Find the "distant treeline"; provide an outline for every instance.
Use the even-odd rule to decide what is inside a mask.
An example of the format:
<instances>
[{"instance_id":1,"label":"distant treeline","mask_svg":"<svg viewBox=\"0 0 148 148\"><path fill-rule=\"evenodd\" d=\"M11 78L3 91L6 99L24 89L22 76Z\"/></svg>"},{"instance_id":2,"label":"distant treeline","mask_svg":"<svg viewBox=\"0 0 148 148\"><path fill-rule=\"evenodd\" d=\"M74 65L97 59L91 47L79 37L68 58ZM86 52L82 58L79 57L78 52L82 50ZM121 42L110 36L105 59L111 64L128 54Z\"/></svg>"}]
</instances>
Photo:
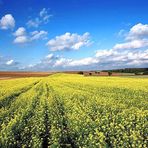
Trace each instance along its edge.
<instances>
[{"instance_id":1,"label":"distant treeline","mask_svg":"<svg viewBox=\"0 0 148 148\"><path fill-rule=\"evenodd\" d=\"M103 72L111 72L124 73L129 73L142 74L148 74L148 68L124 68L126 69L121 69L107 70L103 70Z\"/></svg>"}]
</instances>

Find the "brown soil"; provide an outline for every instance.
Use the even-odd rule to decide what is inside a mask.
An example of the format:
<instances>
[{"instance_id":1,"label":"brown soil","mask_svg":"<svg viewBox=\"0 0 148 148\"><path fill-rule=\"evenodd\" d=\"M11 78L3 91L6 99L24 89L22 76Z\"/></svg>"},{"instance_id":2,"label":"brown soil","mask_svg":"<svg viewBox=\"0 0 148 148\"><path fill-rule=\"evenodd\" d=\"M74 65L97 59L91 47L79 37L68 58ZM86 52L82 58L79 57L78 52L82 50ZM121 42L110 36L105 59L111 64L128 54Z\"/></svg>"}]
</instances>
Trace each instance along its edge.
<instances>
[{"instance_id":1,"label":"brown soil","mask_svg":"<svg viewBox=\"0 0 148 148\"><path fill-rule=\"evenodd\" d=\"M0 72L0 80L9 79L17 78L30 77L45 77L55 73L51 72Z\"/></svg>"}]
</instances>

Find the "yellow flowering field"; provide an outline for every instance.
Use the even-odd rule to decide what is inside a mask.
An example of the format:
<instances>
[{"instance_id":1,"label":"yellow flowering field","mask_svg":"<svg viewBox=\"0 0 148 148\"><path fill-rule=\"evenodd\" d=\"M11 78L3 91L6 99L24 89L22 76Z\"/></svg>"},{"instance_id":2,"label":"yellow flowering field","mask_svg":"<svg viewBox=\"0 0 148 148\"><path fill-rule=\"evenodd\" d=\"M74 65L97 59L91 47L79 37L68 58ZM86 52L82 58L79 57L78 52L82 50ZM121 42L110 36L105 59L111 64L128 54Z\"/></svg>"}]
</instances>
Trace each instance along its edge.
<instances>
[{"instance_id":1,"label":"yellow flowering field","mask_svg":"<svg viewBox=\"0 0 148 148\"><path fill-rule=\"evenodd\" d=\"M42 78L25 78L10 80L4 80L0 81L0 148L40 148L44 147L59 148L113 148L111 147L120 148L147 148L148 144L147 142L148 132L148 78L102 77L85 77L81 75L71 74L56 74L51 76Z\"/></svg>"}]
</instances>

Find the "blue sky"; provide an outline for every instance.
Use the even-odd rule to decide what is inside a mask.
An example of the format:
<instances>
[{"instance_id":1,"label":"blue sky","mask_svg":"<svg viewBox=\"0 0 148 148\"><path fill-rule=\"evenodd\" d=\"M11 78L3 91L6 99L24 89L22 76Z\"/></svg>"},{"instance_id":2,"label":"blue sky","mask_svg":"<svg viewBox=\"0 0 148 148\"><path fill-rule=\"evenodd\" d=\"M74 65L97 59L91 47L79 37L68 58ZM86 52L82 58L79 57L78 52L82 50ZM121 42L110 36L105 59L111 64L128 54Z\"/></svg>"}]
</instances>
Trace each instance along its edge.
<instances>
[{"instance_id":1,"label":"blue sky","mask_svg":"<svg viewBox=\"0 0 148 148\"><path fill-rule=\"evenodd\" d=\"M24 0L18 1L14 0L10 1L4 0L0 0L0 70L28 70L41 71L64 70L111 69L117 68L134 67L147 67L148 63L148 1L146 0L114 0L110 1L106 0L46 0L39 1L33 0Z\"/></svg>"}]
</instances>

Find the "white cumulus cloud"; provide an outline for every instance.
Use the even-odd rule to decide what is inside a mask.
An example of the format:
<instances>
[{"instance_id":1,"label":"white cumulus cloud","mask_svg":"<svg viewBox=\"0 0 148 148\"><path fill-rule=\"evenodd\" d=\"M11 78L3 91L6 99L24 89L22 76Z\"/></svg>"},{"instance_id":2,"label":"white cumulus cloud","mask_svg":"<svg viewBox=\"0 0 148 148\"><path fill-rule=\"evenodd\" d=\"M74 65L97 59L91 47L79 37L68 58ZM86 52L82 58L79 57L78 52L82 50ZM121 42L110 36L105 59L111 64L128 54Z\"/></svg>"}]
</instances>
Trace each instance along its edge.
<instances>
[{"instance_id":1,"label":"white cumulus cloud","mask_svg":"<svg viewBox=\"0 0 148 148\"><path fill-rule=\"evenodd\" d=\"M46 39L46 37L48 33L49 32L47 32L43 30L39 31L35 31L31 33L32 37L31 35L31 40L45 39Z\"/></svg>"},{"instance_id":2,"label":"white cumulus cloud","mask_svg":"<svg viewBox=\"0 0 148 148\"><path fill-rule=\"evenodd\" d=\"M13 64L14 60L9 60L5 63L8 65L9 65Z\"/></svg>"},{"instance_id":3,"label":"white cumulus cloud","mask_svg":"<svg viewBox=\"0 0 148 148\"><path fill-rule=\"evenodd\" d=\"M3 71L8 70L6 71L11 70L9 71L14 70L12 71L17 70L19 69L19 65L20 63L15 61L11 58L5 57L7 56L1 56L0 54L0 69L1 71L5 70Z\"/></svg>"},{"instance_id":4,"label":"white cumulus cloud","mask_svg":"<svg viewBox=\"0 0 148 148\"><path fill-rule=\"evenodd\" d=\"M130 31L126 34L125 38L125 42L121 43L117 43L113 48L113 49L118 50L126 50L139 49L148 47L148 24L145 24L139 23L137 24L132 27L131 27Z\"/></svg>"},{"instance_id":5,"label":"white cumulus cloud","mask_svg":"<svg viewBox=\"0 0 148 148\"><path fill-rule=\"evenodd\" d=\"M68 32L62 35L58 36L57 36L53 39L49 40L46 45L50 48L51 51L55 51L68 50L77 50L84 46L88 46L90 43L90 39L89 41L90 36L91 35L87 32L82 35L80 35L76 33L71 34L71 33Z\"/></svg>"},{"instance_id":6,"label":"white cumulus cloud","mask_svg":"<svg viewBox=\"0 0 148 148\"><path fill-rule=\"evenodd\" d=\"M7 14L1 18L0 23L0 28L5 30L9 29L13 29L15 26L15 21L14 17L10 14Z\"/></svg>"},{"instance_id":7,"label":"white cumulus cloud","mask_svg":"<svg viewBox=\"0 0 148 148\"><path fill-rule=\"evenodd\" d=\"M45 57L48 59L51 59L55 56L53 54L49 54Z\"/></svg>"},{"instance_id":8,"label":"white cumulus cloud","mask_svg":"<svg viewBox=\"0 0 148 148\"><path fill-rule=\"evenodd\" d=\"M27 36L18 36L14 39L14 43L21 44L23 44L29 42L29 38L28 40Z\"/></svg>"},{"instance_id":9,"label":"white cumulus cloud","mask_svg":"<svg viewBox=\"0 0 148 148\"><path fill-rule=\"evenodd\" d=\"M26 29L24 27L20 27L14 32L14 36L24 36L26 33Z\"/></svg>"},{"instance_id":10,"label":"white cumulus cloud","mask_svg":"<svg viewBox=\"0 0 148 148\"><path fill-rule=\"evenodd\" d=\"M123 43L117 44L113 47L113 49L117 50L121 50L124 49L122 50L127 49L136 49L146 47L148 46L148 39L141 39L137 40L131 40L133 41Z\"/></svg>"},{"instance_id":11,"label":"white cumulus cloud","mask_svg":"<svg viewBox=\"0 0 148 148\"><path fill-rule=\"evenodd\" d=\"M133 40L135 39L146 38L144 37L148 38L148 24L145 24L139 23L135 25L130 29L130 30L126 38L128 40Z\"/></svg>"},{"instance_id":12,"label":"white cumulus cloud","mask_svg":"<svg viewBox=\"0 0 148 148\"><path fill-rule=\"evenodd\" d=\"M34 41L35 40L40 40L38 39L42 40L47 38L46 37L48 33L49 32L43 31L45 30L37 31L37 30L30 33L27 33L25 28L24 27L20 27L12 34L16 37L13 42L17 44L23 44Z\"/></svg>"}]
</instances>

